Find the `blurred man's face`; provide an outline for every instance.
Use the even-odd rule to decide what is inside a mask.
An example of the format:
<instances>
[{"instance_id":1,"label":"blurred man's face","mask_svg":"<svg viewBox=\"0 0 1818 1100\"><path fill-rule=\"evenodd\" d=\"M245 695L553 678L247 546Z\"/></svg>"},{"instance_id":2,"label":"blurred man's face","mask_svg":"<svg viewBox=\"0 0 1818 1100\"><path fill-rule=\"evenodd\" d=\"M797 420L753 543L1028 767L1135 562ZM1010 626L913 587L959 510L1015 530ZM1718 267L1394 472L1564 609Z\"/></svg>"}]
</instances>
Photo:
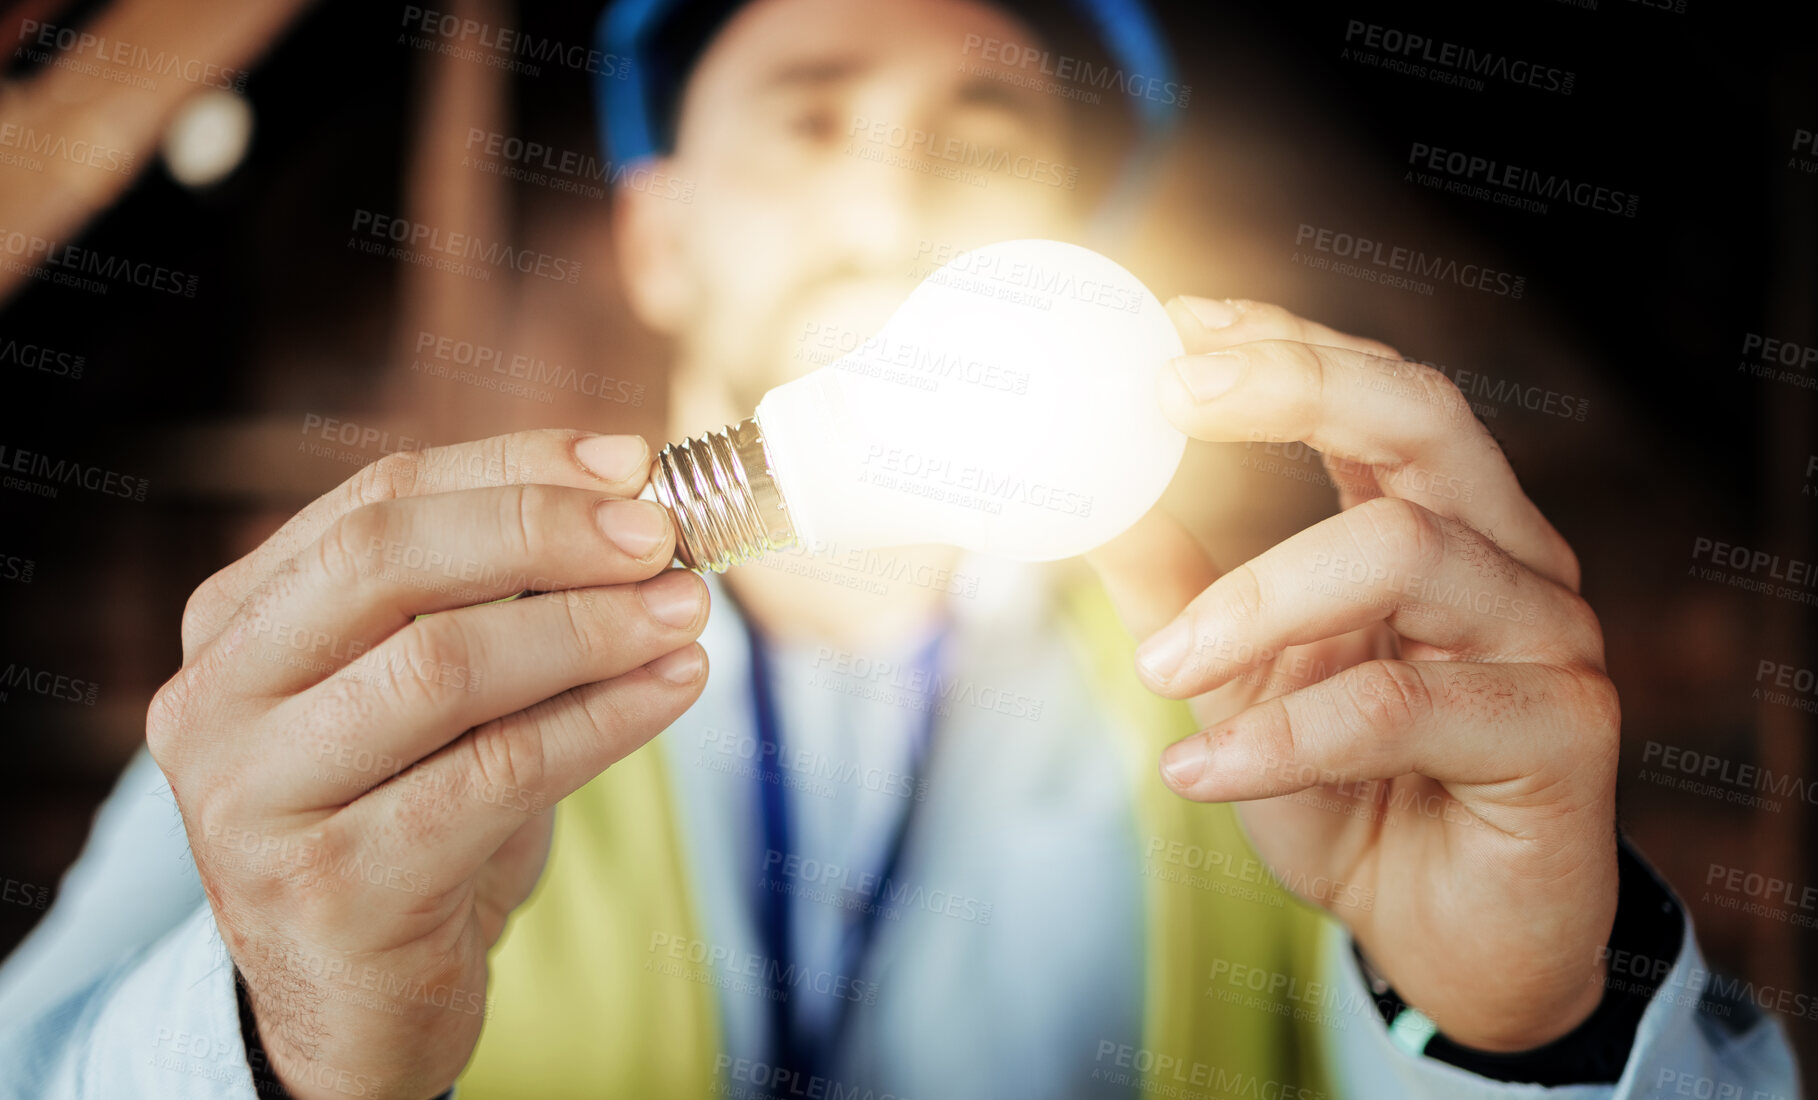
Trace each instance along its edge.
<instances>
[{"instance_id":1,"label":"blurred man's face","mask_svg":"<svg viewBox=\"0 0 1818 1100\"><path fill-rule=\"evenodd\" d=\"M701 415L747 416L767 389L825 364L877 329L925 273L959 250L1003 239L1072 236L1076 161L1069 150L1062 100L975 72L1008 72L982 59L978 42L995 38L1035 46L1036 35L1001 11L964 0L758 0L736 14L704 53L684 96L670 172L696 185L692 204L633 194L623 227L633 296L646 320L677 338L686 383L709 390L728 407Z\"/></svg>"}]
</instances>

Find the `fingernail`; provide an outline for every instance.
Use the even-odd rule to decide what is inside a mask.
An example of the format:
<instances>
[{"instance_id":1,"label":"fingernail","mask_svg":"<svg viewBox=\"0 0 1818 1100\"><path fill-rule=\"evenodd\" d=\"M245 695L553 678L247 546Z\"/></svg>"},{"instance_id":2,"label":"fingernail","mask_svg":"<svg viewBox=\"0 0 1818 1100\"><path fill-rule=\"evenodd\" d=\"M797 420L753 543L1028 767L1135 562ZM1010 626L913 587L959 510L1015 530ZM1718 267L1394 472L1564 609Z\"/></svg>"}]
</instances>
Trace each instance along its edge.
<instances>
[{"instance_id":1,"label":"fingernail","mask_svg":"<svg viewBox=\"0 0 1818 1100\"><path fill-rule=\"evenodd\" d=\"M598 522L605 535L620 549L634 559L645 559L667 541L671 526L667 513L660 505L640 500L617 500L604 502L598 509Z\"/></svg>"},{"instance_id":2,"label":"fingernail","mask_svg":"<svg viewBox=\"0 0 1818 1100\"><path fill-rule=\"evenodd\" d=\"M1179 357L1172 361L1181 381L1195 400L1205 402L1219 397L1231 389L1241 375L1244 365L1243 357L1231 351L1219 351Z\"/></svg>"},{"instance_id":3,"label":"fingernail","mask_svg":"<svg viewBox=\"0 0 1818 1100\"><path fill-rule=\"evenodd\" d=\"M661 679L676 684L688 684L698 678L703 666L703 651L699 645L692 644L648 663L645 667Z\"/></svg>"},{"instance_id":4,"label":"fingernail","mask_svg":"<svg viewBox=\"0 0 1818 1100\"><path fill-rule=\"evenodd\" d=\"M1178 619L1144 641L1137 649L1136 660L1155 681L1165 682L1172 678L1186 657L1190 642L1190 629L1185 619Z\"/></svg>"},{"instance_id":5,"label":"fingernail","mask_svg":"<svg viewBox=\"0 0 1818 1100\"><path fill-rule=\"evenodd\" d=\"M1186 296L1182 296L1181 301L1189 311L1204 328L1213 329L1225 328L1234 323L1240 315L1240 310L1228 300L1218 300Z\"/></svg>"},{"instance_id":6,"label":"fingernail","mask_svg":"<svg viewBox=\"0 0 1818 1100\"><path fill-rule=\"evenodd\" d=\"M641 437L620 435L596 435L580 439L574 446L576 460L594 475L607 481L620 482L631 480L643 472L648 462L648 446Z\"/></svg>"},{"instance_id":7,"label":"fingernail","mask_svg":"<svg viewBox=\"0 0 1818 1100\"><path fill-rule=\"evenodd\" d=\"M662 623L679 629L691 626L698 617L705 595L705 587L700 579L686 570L674 569L639 585L640 596L651 615Z\"/></svg>"},{"instance_id":8,"label":"fingernail","mask_svg":"<svg viewBox=\"0 0 1818 1100\"><path fill-rule=\"evenodd\" d=\"M1206 765L1206 749L1202 738L1196 736L1171 744L1162 754L1162 770L1165 781L1176 790L1191 787L1204 773Z\"/></svg>"}]
</instances>

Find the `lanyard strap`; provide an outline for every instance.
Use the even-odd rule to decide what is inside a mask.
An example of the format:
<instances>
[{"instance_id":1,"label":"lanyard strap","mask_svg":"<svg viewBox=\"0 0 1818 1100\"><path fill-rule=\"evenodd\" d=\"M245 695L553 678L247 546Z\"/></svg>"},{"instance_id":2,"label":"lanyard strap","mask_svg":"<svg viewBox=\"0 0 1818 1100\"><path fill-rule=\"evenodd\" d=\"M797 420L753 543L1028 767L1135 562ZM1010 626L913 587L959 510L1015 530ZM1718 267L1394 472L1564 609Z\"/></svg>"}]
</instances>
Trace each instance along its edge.
<instances>
[{"instance_id":1,"label":"lanyard strap","mask_svg":"<svg viewBox=\"0 0 1818 1100\"><path fill-rule=\"evenodd\" d=\"M793 849L781 757L780 728L765 642L755 628L747 621L753 710L760 746L760 766L756 773L764 856L760 855L760 931L766 947L766 968L774 1064L809 1076L828 1068L851 1014L851 1000L839 998L832 1032L823 1044L797 1026L790 1004L790 978L796 974L791 933L790 891L773 879L763 861L773 851L784 861ZM863 960L870 948L883 905L879 903L898 867L918 800L916 790L932 737L938 698L937 673L948 630L945 624L915 656L912 674L922 721L911 747L908 801L887 846L875 883L854 921L846 921L839 959Z\"/></svg>"}]
</instances>

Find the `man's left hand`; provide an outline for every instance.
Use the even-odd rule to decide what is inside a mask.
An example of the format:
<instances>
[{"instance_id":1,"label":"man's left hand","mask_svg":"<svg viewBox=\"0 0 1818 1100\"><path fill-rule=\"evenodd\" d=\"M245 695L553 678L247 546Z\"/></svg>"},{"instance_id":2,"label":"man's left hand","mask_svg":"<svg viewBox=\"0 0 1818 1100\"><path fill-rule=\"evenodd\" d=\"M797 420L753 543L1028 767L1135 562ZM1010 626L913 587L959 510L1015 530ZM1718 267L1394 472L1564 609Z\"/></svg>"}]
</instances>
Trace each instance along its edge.
<instances>
[{"instance_id":1,"label":"man's left hand","mask_svg":"<svg viewBox=\"0 0 1818 1100\"><path fill-rule=\"evenodd\" d=\"M1165 750L1162 774L1173 789L1191 800L1233 802L1257 851L1282 881L1345 922L1376 969L1456 1043L1490 1051L1530 1050L1570 1031L1596 1008L1618 892L1614 799L1619 741L1618 695L1605 672L1601 627L1578 591L1579 567L1571 549L1526 496L1500 449L1449 379L1377 342L1351 337L1262 303L1177 299L1168 306L1189 353L1162 374L1160 401L1172 422L1207 441L1302 442L1319 451L1339 492L1340 512L1220 576L1180 528L1158 512L1092 558L1132 627L1143 632L1173 616L1138 648L1139 674L1154 692L1191 701L1203 730Z\"/></svg>"}]
</instances>

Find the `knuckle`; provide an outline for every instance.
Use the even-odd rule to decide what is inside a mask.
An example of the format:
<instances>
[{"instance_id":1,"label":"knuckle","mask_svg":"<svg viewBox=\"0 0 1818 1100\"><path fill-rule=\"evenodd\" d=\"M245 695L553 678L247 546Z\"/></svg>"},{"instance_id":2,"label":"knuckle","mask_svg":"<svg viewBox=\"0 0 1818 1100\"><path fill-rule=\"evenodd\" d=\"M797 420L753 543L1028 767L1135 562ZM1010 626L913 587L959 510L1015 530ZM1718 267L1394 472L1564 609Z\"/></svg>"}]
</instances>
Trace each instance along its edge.
<instances>
[{"instance_id":1,"label":"knuckle","mask_svg":"<svg viewBox=\"0 0 1818 1100\"><path fill-rule=\"evenodd\" d=\"M559 601L565 612L569 635L584 667L589 667L612 652L615 637L623 636L600 611L592 594L584 590L567 590L536 597L540 599Z\"/></svg>"},{"instance_id":2,"label":"knuckle","mask_svg":"<svg viewBox=\"0 0 1818 1100\"><path fill-rule=\"evenodd\" d=\"M1242 345L1242 354L1253 365L1262 368L1257 374L1273 396L1272 400L1280 406L1276 411L1280 424L1276 426L1317 424L1326 393L1326 363L1318 349L1300 341L1271 335ZM1297 428L1289 428L1290 436L1270 435L1268 439L1301 438Z\"/></svg>"},{"instance_id":3,"label":"knuckle","mask_svg":"<svg viewBox=\"0 0 1818 1100\"><path fill-rule=\"evenodd\" d=\"M1246 299L1230 299L1231 304L1239 311L1242 320L1245 324L1263 331L1287 332L1296 318L1282 306L1272 303Z\"/></svg>"},{"instance_id":4,"label":"knuckle","mask_svg":"<svg viewBox=\"0 0 1818 1100\"><path fill-rule=\"evenodd\" d=\"M181 669L157 690L149 703L146 718L146 737L148 748L155 762L168 775L178 761L177 749L182 733L190 724L195 696L190 669Z\"/></svg>"},{"instance_id":5,"label":"knuckle","mask_svg":"<svg viewBox=\"0 0 1818 1100\"><path fill-rule=\"evenodd\" d=\"M1549 527L1551 536L1550 540L1554 545L1549 556L1550 573L1555 581L1575 595L1578 594L1582 581L1582 568L1578 556L1563 536Z\"/></svg>"},{"instance_id":6,"label":"knuckle","mask_svg":"<svg viewBox=\"0 0 1818 1100\"><path fill-rule=\"evenodd\" d=\"M616 742L625 731L636 728L639 721L639 714L619 691L611 690L605 685L599 685L595 689L586 691L584 699L584 711L588 722L596 733L609 741Z\"/></svg>"},{"instance_id":7,"label":"knuckle","mask_svg":"<svg viewBox=\"0 0 1818 1100\"><path fill-rule=\"evenodd\" d=\"M499 485L518 484L533 480L531 473L535 466L535 458L550 446L547 431L528 431L490 437L480 443L478 453L474 456L476 463L467 472L476 480Z\"/></svg>"},{"instance_id":8,"label":"knuckle","mask_svg":"<svg viewBox=\"0 0 1818 1100\"><path fill-rule=\"evenodd\" d=\"M1289 698L1277 696L1258 705L1258 720L1251 729L1250 736L1258 762L1265 771L1280 773L1299 762L1299 755L1308 720L1304 714L1297 717Z\"/></svg>"},{"instance_id":9,"label":"knuckle","mask_svg":"<svg viewBox=\"0 0 1818 1100\"><path fill-rule=\"evenodd\" d=\"M533 724L494 720L476 728L468 737L470 766L476 785L483 790L503 790L526 791L541 789L547 769L547 758L541 733Z\"/></svg>"},{"instance_id":10,"label":"knuckle","mask_svg":"<svg viewBox=\"0 0 1818 1100\"><path fill-rule=\"evenodd\" d=\"M1408 731L1433 711L1434 703L1431 690L1418 668L1407 662L1396 660L1379 660L1358 666L1357 672L1343 680L1344 699L1359 728L1380 735Z\"/></svg>"},{"instance_id":11,"label":"knuckle","mask_svg":"<svg viewBox=\"0 0 1818 1100\"><path fill-rule=\"evenodd\" d=\"M1274 360L1299 372L1310 382L1319 383L1325 373L1327 361L1319 347L1301 341L1289 339L1272 339L1265 342L1268 355Z\"/></svg>"},{"instance_id":12,"label":"knuckle","mask_svg":"<svg viewBox=\"0 0 1818 1100\"><path fill-rule=\"evenodd\" d=\"M322 928L345 927L349 921L370 914L370 909L357 901L360 883L356 869L364 865L360 838L330 821L279 840L280 855L262 868L268 873L257 876L269 896L293 899L305 923Z\"/></svg>"},{"instance_id":13,"label":"knuckle","mask_svg":"<svg viewBox=\"0 0 1818 1100\"><path fill-rule=\"evenodd\" d=\"M224 588L221 572L217 572L203 581L187 599L180 622L180 640L185 655L192 653L208 640L207 634L211 626L223 616L230 599Z\"/></svg>"},{"instance_id":14,"label":"knuckle","mask_svg":"<svg viewBox=\"0 0 1818 1100\"><path fill-rule=\"evenodd\" d=\"M446 695L445 684L471 682L475 646L460 616L438 615L419 620L400 635L400 645L372 651L380 666L380 681L386 694L404 711L438 704Z\"/></svg>"},{"instance_id":15,"label":"knuckle","mask_svg":"<svg viewBox=\"0 0 1818 1100\"><path fill-rule=\"evenodd\" d=\"M373 555L373 550L384 545L389 537L389 510L382 505L373 504L360 507L344 514L333 521L317 542L317 563L327 579L338 585L358 582L364 577Z\"/></svg>"},{"instance_id":16,"label":"knuckle","mask_svg":"<svg viewBox=\"0 0 1818 1100\"><path fill-rule=\"evenodd\" d=\"M1582 716L1584 723L1591 731L1612 739L1621 732L1621 708L1619 694L1611 678L1599 673L1584 673L1574 677L1575 699L1575 711Z\"/></svg>"},{"instance_id":17,"label":"knuckle","mask_svg":"<svg viewBox=\"0 0 1818 1100\"><path fill-rule=\"evenodd\" d=\"M1577 657L1599 669L1604 665L1604 641L1600 620L1588 601L1574 590L1566 590L1560 596L1566 608L1561 636L1566 639Z\"/></svg>"},{"instance_id":18,"label":"knuckle","mask_svg":"<svg viewBox=\"0 0 1818 1100\"><path fill-rule=\"evenodd\" d=\"M542 526L540 519L556 502L555 494L546 486L534 485L514 485L505 491L501 500L499 521L503 542L508 552L528 561L538 557L545 541L541 534Z\"/></svg>"},{"instance_id":19,"label":"knuckle","mask_svg":"<svg viewBox=\"0 0 1818 1100\"><path fill-rule=\"evenodd\" d=\"M426 469L426 459L421 451L406 449L389 453L361 469L349 483L349 510L411 495L415 490Z\"/></svg>"},{"instance_id":20,"label":"knuckle","mask_svg":"<svg viewBox=\"0 0 1818 1100\"><path fill-rule=\"evenodd\" d=\"M372 688L371 661L370 656L327 679L312 692L306 707L298 712L294 720L294 736L300 743L318 746L326 757L330 748L346 741L350 732L372 728L378 704Z\"/></svg>"},{"instance_id":21,"label":"knuckle","mask_svg":"<svg viewBox=\"0 0 1818 1100\"><path fill-rule=\"evenodd\" d=\"M1437 515L1422 505L1402 498L1383 496L1365 502L1346 512L1347 523L1361 525L1361 530L1354 528L1352 534L1366 551L1375 550L1392 562L1427 571L1438 565L1446 553L1447 537L1444 526Z\"/></svg>"},{"instance_id":22,"label":"knuckle","mask_svg":"<svg viewBox=\"0 0 1818 1100\"><path fill-rule=\"evenodd\" d=\"M1406 372L1406 376L1431 396L1438 398L1446 398L1453 402L1463 403L1463 395L1451 378L1436 368L1416 360L1405 360L1397 357L1396 361L1401 364L1401 369Z\"/></svg>"},{"instance_id":23,"label":"knuckle","mask_svg":"<svg viewBox=\"0 0 1818 1100\"><path fill-rule=\"evenodd\" d=\"M1468 422L1475 430L1484 431L1470 408L1468 400L1452 379L1441 371L1424 363L1394 355L1394 369L1398 379L1411 385L1419 394L1421 408L1430 412L1418 420L1428 435L1437 438L1452 422Z\"/></svg>"},{"instance_id":24,"label":"knuckle","mask_svg":"<svg viewBox=\"0 0 1818 1100\"><path fill-rule=\"evenodd\" d=\"M1261 620L1266 601L1260 576L1250 563L1244 563L1220 580L1221 594L1220 613L1234 623L1254 624Z\"/></svg>"}]
</instances>

